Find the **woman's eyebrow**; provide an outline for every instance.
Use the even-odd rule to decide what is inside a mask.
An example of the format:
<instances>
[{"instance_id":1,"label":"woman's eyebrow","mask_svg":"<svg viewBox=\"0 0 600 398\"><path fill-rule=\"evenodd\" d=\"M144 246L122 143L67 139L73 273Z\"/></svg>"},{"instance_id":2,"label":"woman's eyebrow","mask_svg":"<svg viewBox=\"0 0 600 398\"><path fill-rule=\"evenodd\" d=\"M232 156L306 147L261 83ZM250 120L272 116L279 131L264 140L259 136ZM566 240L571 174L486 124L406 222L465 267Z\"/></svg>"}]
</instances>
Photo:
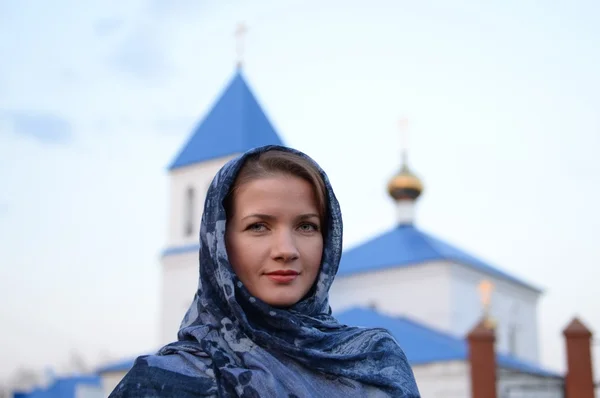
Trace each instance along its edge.
<instances>
[{"instance_id":1,"label":"woman's eyebrow","mask_svg":"<svg viewBox=\"0 0 600 398\"><path fill-rule=\"evenodd\" d=\"M249 218L255 218L267 220L274 220L276 217L272 215L261 213L253 213L243 217L241 220L245 220ZM319 215L315 213L306 213L308 214L303 214L298 217L298 219L304 220L312 218L319 218Z\"/></svg>"},{"instance_id":2,"label":"woman's eyebrow","mask_svg":"<svg viewBox=\"0 0 600 398\"><path fill-rule=\"evenodd\" d=\"M275 217L271 215L260 213L253 213L251 214L246 216L241 219L244 220L250 218L256 218L268 220L272 220L276 218Z\"/></svg>"},{"instance_id":3,"label":"woman's eyebrow","mask_svg":"<svg viewBox=\"0 0 600 398\"><path fill-rule=\"evenodd\" d=\"M298 218L302 220L313 218L320 218L320 216L318 214L314 213L307 213L309 214L304 214L299 217Z\"/></svg>"}]
</instances>

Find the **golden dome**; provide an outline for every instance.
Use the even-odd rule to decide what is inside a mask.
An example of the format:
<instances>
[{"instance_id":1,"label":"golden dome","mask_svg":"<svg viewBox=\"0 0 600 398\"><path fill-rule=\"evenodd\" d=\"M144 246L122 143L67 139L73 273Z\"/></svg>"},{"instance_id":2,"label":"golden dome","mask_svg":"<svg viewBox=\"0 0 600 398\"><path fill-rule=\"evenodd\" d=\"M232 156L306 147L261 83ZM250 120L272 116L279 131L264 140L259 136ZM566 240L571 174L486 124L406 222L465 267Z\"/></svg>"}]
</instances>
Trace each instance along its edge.
<instances>
[{"instance_id":1,"label":"golden dome","mask_svg":"<svg viewBox=\"0 0 600 398\"><path fill-rule=\"evenodd\" d=\"M387 189L390 196L396 200L407 199L415 200L420 196L423 190L423 185L420 179L409 170L405 163L399 172L389 180Z\"/></svg>"}]
</instances>

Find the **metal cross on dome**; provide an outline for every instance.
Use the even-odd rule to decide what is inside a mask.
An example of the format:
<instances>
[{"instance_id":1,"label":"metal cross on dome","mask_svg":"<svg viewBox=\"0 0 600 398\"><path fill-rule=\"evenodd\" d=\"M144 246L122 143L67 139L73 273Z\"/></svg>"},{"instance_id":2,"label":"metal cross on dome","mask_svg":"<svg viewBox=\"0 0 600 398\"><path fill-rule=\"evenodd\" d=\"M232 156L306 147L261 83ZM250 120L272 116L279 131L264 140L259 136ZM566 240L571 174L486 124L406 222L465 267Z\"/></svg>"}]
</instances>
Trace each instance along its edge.
<instances>
[{"instance_id":1,"label":"metal cross on dome","mask_svg":"<svg viewBox=\"0 0 600 398\"><path fill-rule=\"evenodd\" d=\"M399 126L401 146L401 156L403 165L406 166L407 161L408 145L408 127L409 121L406 117L399 119Z\"/></svg>"},{"instance_id":2,"label":"metal cross on dome","mask_svg":"<svg viewBox=\"0 0 600 398\"><path fill-rule=\"evenodd\" d=\"M239 23L236 29L235 33L236 41L236 45L237 61L238 67L242 67L243 57L243 39L245 35L247 32L247 28L245 24L243 23Z\"/></svg>"}]
</instances>

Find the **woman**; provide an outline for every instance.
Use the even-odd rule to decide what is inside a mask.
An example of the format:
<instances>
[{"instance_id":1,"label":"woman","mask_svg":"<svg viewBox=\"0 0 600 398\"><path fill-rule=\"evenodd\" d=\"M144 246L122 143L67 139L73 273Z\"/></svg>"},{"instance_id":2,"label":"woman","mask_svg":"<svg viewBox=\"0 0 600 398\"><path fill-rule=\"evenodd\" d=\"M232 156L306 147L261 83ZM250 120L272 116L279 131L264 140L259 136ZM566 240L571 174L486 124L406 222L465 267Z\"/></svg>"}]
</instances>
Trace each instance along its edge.
<instances>
[{"instance_id":1,"label":"woman","mask_svg":"<svg viewBox=\"0 0 600 398\"><path fill-rule=\"evenodd\" d=\"M338 268L342 249L342 220L339 205L325 173L307 156L295 150L278 146L267 146L251 150L226 164L217 174L208 190L200 232L200 273L199 288L180 328L177 341L164 347L155 355L140 357L109 397L327 397L345 396L358 397L420 397L412 371L402 350L386 330L350 327L338 323L331 313L328 301L328 292Z\"/></svg>"}]
</instances>

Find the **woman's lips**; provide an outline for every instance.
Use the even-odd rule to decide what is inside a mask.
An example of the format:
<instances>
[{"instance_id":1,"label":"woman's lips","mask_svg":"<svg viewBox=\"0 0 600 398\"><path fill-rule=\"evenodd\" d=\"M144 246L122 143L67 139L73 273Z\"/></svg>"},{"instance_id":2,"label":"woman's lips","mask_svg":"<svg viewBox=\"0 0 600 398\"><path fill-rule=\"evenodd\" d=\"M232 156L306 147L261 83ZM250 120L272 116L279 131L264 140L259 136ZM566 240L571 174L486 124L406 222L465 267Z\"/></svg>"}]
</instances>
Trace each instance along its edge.
<instances>
[{"instance_id":1,"label":"woman's lips","mask_svg":"<svg viewBox=\"0 0 600 398\"><path fill-rule=\"evenodd\" d=\"M299 272L291 270L281 270L277 271L273 271L265 274L269 279L277 283L285 284L293 281L299 276Z\"/></svg>"}]
</instances>

